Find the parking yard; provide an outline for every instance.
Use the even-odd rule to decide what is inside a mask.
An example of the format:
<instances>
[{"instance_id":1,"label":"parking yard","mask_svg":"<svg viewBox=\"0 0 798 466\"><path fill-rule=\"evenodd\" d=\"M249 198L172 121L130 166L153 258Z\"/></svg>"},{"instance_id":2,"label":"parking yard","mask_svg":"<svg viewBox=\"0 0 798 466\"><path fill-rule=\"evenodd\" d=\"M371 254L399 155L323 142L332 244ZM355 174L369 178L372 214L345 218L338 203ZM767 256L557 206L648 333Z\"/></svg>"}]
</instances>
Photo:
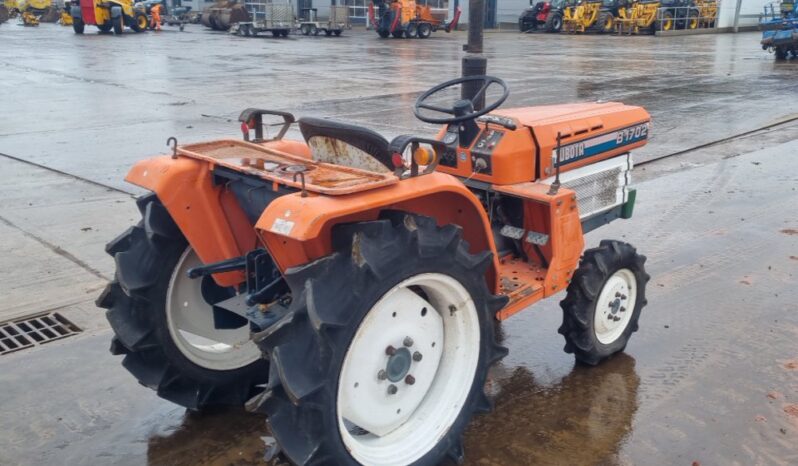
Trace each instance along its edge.
<instances>
[{"instance_id":1,"label":"parking yard","mask_svg":"<svg viewBox=\"0 0 798 466\"><path fill-rule=\"evenodd\" d=\"M491 373L489 388L496 412L476 418L466 433L465 456L468 465L567 464L798 464L798 158L797 61L777 62L758 47L759 33L717 34L666 38L489 33L485 37L488 73L506 79L511 91L504 108L574 102L618 101L647 108L653 120L650 144L635 153L638 200L634 218L587 234L588 248L609 237L631 242L648 258L648 304L626 352L593 369L580 366L562 348L558 299L545 301L501 324L502 343L511 353ZM427 40L379 40L374 32L356 29L337 37L240 38L190 25L181 33L170 27L159 33L79 36L53 23L30 29L8 23L0 27L0 256L0 322L56 311L83 330L77 335L0 356L1 417L0 464L261 464L268 432L263 416L234 411L194 414L161 399L135 381L108 350L112 332L94 301L114 272L114 260L103 252L104 245L140 218L132 197L144 191L123 181L135 161L167 152L167 137L183 142L240 136L238 113L246 107L262 107L368 126L389 138L406 132L433 135L437 129L415 119L410 108L421 91L459 75L465 32L437 33Z\"/></svg>"}]
</instances>

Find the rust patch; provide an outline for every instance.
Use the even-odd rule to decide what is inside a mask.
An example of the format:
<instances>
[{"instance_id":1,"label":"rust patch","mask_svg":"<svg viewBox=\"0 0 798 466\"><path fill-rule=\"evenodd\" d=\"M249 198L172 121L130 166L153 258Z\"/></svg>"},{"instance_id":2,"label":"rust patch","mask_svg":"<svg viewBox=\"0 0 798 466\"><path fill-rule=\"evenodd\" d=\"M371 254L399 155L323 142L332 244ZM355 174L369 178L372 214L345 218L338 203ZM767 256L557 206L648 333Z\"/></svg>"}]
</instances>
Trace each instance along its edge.
<instances>
[{"instance_id":1,"label":"rust patch","mask_svg":"<svg viewBox=\"0 0 798 466\"><path fill-rule=\"evenodd\" d=\"M790 228L788 229L784 229L780 230L781 233L792 236L798 235L798 229L794 229Z\"/></svg>"},{"instance_id":2,"label":"rust patch","mask_svg":"<svg viewBox=\"0 0 798 466\"><path fill-rule=\"evenodd\" d=\"M412 215L405 215L404 220L403 222L408 231L412 232L417 230L418 228L415 219Z\"/></svg>"},{"instance_id":3,"label":"rust patch","mask_svg":"<svg viewBox=\"0 0 798 466\"><path fill-rule=\"evenodd\" d=\"M798 404L787 404L783 409L785 413L789 416L793 418L798 419Z\"/></svg>"},{"instance_id":4,"label":"rust patch","mask_svg":"<svg viewBox=\"0 0 798 466\"><path fill-rule=\"evenodd\" d=\"M358 267L362 267L366 262L364 257L362 254L361 249L362 233L357 233L353 236L352 245L352 249L351 256L353 261Z\"/></svg>"},{"instance_id":5,"label":"rust patch","mask_svg":"<svg viewBox=\"0 0 798 466\"><path fill-rule=\"evenodd\" d=\"M333 142L317 150L318 142L312 144L314 160L239 140L220 140L177 147L178 153L183 156L203 160L284 185L301 188L301 179L294 180L295 172L291 167L304 166L305 190L333 195L348 194L393 184L399 181L393 173L368 154L362 151L357 157L364 157L358 162L352 157L357 148ZM318 154L328 154L324 158Z\"/></svg>"},{"instance_id":6,"label":"rust patch","mask_svg":"<svg viewBox=\"0 0 798 466\"><path fill-rule=\"evenodd\" d=\"M798 256L797 256L792 255L788 257L792 260L794 260L798 261Z\"/></svg>"},{"instance_id":7,"label":"rust patch","mask_svg":"<svg viewBox=\"0 0 798 466\"><path fill-rule=\"evenodd\" d=\"M768 398L772 400L776 400L782 398L783 396L780 392L774 391L770 391L767 395Z\"/></svg>"},{"instance_id":8,"label":"rust patch","mask_svg":"<svg viewBox=\"0 0 798 466\"><path fill-rule=\"evenodd\" d=\"M790 370L798 370L798 359L791 359L793 360L789 360L784 363L784 368Z\"/></svg>"}]
</instances>

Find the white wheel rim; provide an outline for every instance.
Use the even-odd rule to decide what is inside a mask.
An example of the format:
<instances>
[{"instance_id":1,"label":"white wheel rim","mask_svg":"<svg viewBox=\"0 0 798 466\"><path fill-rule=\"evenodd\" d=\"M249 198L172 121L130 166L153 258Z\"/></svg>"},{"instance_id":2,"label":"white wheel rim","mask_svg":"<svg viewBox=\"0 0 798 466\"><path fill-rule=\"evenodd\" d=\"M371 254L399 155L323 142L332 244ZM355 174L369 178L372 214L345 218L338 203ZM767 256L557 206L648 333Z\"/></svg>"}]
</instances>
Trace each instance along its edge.
<instances>
[{"instance_id":1,"label":"white wheel rim","mask_svg":"<svg viewBox=\"0 0 798 466\"><path fill-rule=\"evenodd\" d=\"M170 279L166 300L166 312L168 328L173 341L184 356L197 365L210 370L231 370L240 368L250 364L261 357L260 351L250 339L249 325L245 325L237 329L215 329L212 306L207 303L202 295L201 289L202 279L191 279L186 275L189 269L203 264L190 246L180 257Z\"/></svg>"},{"instance_id":2,"label":"white wheel rim","mask_svg":"<svg viewBox=\"0 0 798 466\"><path fill-rule=\"evenodd\" d=\"M393 287L373 306L360 325L347 351L339 380L337 399L337 415L340 433L346 447L356 461L370 466L406 465L418 460L434 448L454 423L463 408L473 384L480 353L480 325L475 305L469 293L457 280L443 274L429 273L414 276ZM413 358L407 373L416 379L411 386L404 377L394 382L389 378L380 381L380 371L389 369L389 362L398 360L385 353L389 345L400 351L418 352L422 354L420 362ZM429 299L424 299L409 288L420 287ZM390 385L397 387L396 393L389 395ZM406 336L413 340L411 346L405 346ZM394 371L393 376L405 374Z\"/></svg>"},{"instance_id":3,"label":"white wheel rim","mask_svg":"<svg viewBox=\"0 0 798 466\"><path fill-rule=\"evenodd\" d=\"M636 282L634 274L628 269L624 268L617 271L606 281L596 302L596 308L594 316L594 331L599 342L606 345L615 342L625 331L630 321L636 305Z\"/></svg>"}]
</instances>

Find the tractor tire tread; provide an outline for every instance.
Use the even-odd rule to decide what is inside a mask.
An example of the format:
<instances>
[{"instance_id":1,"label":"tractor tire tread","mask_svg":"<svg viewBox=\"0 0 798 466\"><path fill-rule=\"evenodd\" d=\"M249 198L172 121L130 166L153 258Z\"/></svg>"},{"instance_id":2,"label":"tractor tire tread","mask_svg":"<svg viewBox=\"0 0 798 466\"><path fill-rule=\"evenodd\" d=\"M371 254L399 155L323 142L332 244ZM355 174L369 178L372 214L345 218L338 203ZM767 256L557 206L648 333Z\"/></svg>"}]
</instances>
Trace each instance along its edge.
<instances>
[{"instance_id":1,"label":"tractor tire tread","mask_svg":"<svg viewBox=\"0 0 798 466\"><path fill-rule=\"evenodd\" d=\"M567 295L560 303L563 313L563 321L557 332L565 337L564 351L575 355L576 359L584 364L595 365L614 354L623 350L632 334L638 330L638 322L642 308L646 306L645 286L651 277L644 271L645 257L636 253L636 249L627 243L611 240L600 241L599 247L585 251L579 265L567 289ZM620 268L627 268L633 272L637 283L637 298L631 319L623 334L614 342L608 345L601 344L594 336L593 323L596 301L606 280Z\"/></svg>"},{"instance_id":2,"label":"tractor tire tread","mask_svg":"<svg viewBox=\"0 0 798 466\"><path fill-rule=\"evenodd\" d=\"M243 406L245 402L258 392L256 385L266 382L269 362L261 360L239 369L222 373L191 365L170 340L164 317L157 317L164 312L165 290L174 263L187 246L186 241L179 232L163 206L153 194L139 199L138 204L144 215L138 225L131 227L107 245L106 250L115 259L117 270L115 279L109 283L95 302L98 307L106 309L106 317L114 332L109 351L115 355L125 355L122 364L141 384L154 390L163 398L192 410L198 410L215 405Z\"/></svg>"},{"instance_id":3,"label":"tractor tire tread","mask_svg":"<svg viewBox=\"0 0 798 466\"><path fill-rule=\"evenodd\" d=\"M485 341L475 381L466 404L454 425L435 447L416 464L435 464L446 456L458 460L462 458L462 432L473 414L489 411L492 406L483 388L488 367L507 354L507 350L496 342L492 323L495 315L507 302L507 297L491 296L484 279L485 263L490 254L469 254L459 226L438 227L432 218L400 212L384 212L378 220L337 226L332 231L334 253L303 266L287 270L285 276L294 298L283 318L272 327L254 335L253 339L272 363L267 390L247 403L247 409L266 414L270 429L284 453L294 463L302 466L327 464L350 465L356 464L345 448L338 432L335 410L337 370L348 349L347 333L353 332L374 301L401 278L435 264L430 270L451 270L452 276L469 277L467 286L488 324L480 331Z\"/></svg>"}]
</instances>

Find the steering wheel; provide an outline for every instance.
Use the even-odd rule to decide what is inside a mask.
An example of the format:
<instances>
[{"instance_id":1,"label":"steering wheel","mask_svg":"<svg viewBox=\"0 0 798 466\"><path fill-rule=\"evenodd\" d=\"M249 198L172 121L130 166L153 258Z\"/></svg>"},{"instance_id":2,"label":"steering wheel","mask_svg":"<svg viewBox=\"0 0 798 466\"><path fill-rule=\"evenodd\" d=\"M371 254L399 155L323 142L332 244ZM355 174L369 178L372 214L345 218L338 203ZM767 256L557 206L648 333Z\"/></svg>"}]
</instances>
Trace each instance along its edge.
<instances>
[{"instance_id":1,"label":"steering wheel","mask_svg":"<svg viewBox=\"0 0 798 466\"><path fill-rule=\"evenodd\" d=\"M502 79L485 75L477 75L458 78L440 84L424 92L416 101L413 108L415 116L421 121L434 124L446 124L457 123L477 118L498 108L506 99L509 95L508 85ZM473 81L480 81L483 85L471 100L466 99L458 100L451 109L426 103L432 96L446 89ZM502 89L502 95L494 101L479 111L474 110L474 106L484 95L488 87L493 84L498 84ZM453 115L449 117L435 118L422 115L421 109Z\"/></svg>"}]
</instances>

